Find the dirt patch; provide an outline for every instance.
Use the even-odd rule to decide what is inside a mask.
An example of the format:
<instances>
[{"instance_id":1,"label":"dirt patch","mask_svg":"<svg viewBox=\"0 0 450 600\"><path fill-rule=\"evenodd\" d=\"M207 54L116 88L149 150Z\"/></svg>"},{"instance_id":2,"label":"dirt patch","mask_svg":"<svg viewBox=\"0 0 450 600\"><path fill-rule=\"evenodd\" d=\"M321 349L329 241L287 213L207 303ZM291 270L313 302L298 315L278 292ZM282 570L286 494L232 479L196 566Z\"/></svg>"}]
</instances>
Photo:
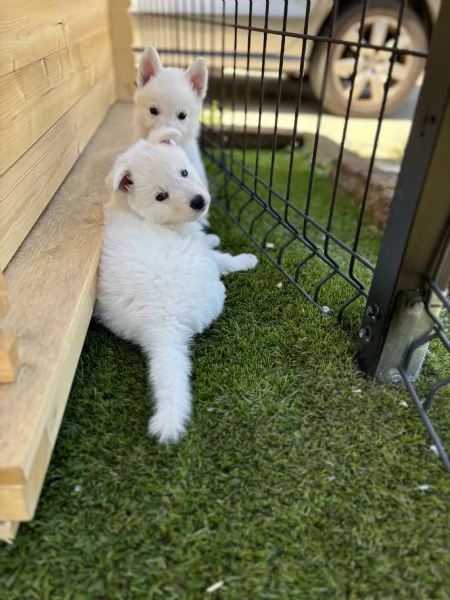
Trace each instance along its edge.
<instances>
[{"instance_id":1,"label":"dirt patch","mask_svg":"<svg viewBox=\"0 0 450 600\"><path fill-rule=\"evenodd\" d=\"M337 165L339 160L340 146L324 136L320 136L318 144L316 163L322 167L331 167L333 178L338 177L339 188L352 197L357 205L361 205L364 199L369 171L369 160L362 158L348 150L344 150L338 175ZM383 231L387 220L398 177L398 167L389 165L383 166L374 165L368 187L365 205L365 212L379 231ZM308 147L313 147L315 138L314 134L302 134L301 138Z\"/></svg>"}]
</instances>

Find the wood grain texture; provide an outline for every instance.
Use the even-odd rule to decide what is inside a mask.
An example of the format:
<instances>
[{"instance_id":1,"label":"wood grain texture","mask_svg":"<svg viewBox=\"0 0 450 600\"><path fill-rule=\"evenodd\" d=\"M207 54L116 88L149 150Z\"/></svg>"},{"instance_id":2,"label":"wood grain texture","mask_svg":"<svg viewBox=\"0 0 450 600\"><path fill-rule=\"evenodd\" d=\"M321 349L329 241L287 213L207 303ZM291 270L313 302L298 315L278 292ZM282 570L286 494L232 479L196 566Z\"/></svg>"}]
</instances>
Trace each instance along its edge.
<instances>
[{"instance_id":1,"label":"wood grain texture","mask_svg":"<svg viewBox=\"0 0 450 600\"><path fill-rule=\"evenodd\" d=\"M10 167L52 126L112 68L112 58L109 31L106 24L103 30L86 41L72 46L5 76L0 79L0 102L2 137L2 145L8 151L2 151L0 158L0 173L2 174Z\"/></svg>"},{"instance_id":2,"label":"wood grain texture","mask_svg":"<svg viewBox=\"0 0 450 600\"><path fill-rule=\"evenodd\" d=\"M0 383L11 383L15 381L20 367L20 361L16 343L14 339L11 335L0 328ZM5 280L2 272L0 270L0 317L4 316L7 313L9 306L7 295Z\"/></svg>"},{"instance_id":3,"label":"wood grain texture","mask_svg":"<svg viewBox=\"0 0 450 600\"><path fill-rule=\"evenodd\" d=\"M22 357L22 366L16 384L1 386L0 421L0 521L23 521L32 519L58 431L94 304L96 277L102 234L102 205L107 198L104 181L118 152L129 144L129 106L118 105L113 108L100 129L75 166L5 271L11 307L3 322L6 328L15 333Z\"/></svg>"},{"instance_id":4,"label":"wood grain texture","mask_svg":"<svg viewBox=\"0 0 450 600\"><path fill-rule=\"evenodd\" d=\"M135 80L136 72L134 68L134 62L132 52L128 49L115 49L113 52L113 58L116 87L116 96L118 100L131 102L136 89L135 84Z\"/></svg>"},{"instance_id":5,"label":"wood grain texture","mask_svg":"<svg viewBox=\"0 0 450 600\"><path fill-rule=\"evenodd\" d=\"M2 317L7 312L9 305L7 294L6 286L4 276L1 270L0 271L0 317Z\"/></svg>"},{"instance_id":6,"label":"wood grain texture","mask_svg":"<svg viewBox=\"0 0 450 600\"><path fill-rule=\"evenodd\" d=\"M16 343L13 337L8 333L0 329L0 383L13 383L16 379L20 366L20 361Z\"/></svg>"},{"instance_id":7,"label":"wood grain texture","mask_svg":"<svg viewBox=\"0 0 450 600\"><path fill-rule=\"evenodd\" d=\"M2 179L2 194L0 198L0 268L4 268L21 244L43 210L64 179L102 121L115 96L113 75L110 71L50 129L6 172Z\"/></svg>"},{"instance_id":8,"label":"wood grain texture","mask_svg":"<svg viewBox=\"0 0 450 600\"><path fill-rule=\"evenodd\" d=\"M127 101L131 101L135 90L135 85L136 74L133 55L131 50L132 44L132 31L130 18L128 14L129 0L109 0L109 9L110 31L113 53L113 57L116 85L116 95L119 100Z\"/></svg>"},{"instance_id":9,"label":"wood grain texture","mask_svg":"<svg viewBox=\"0 0 450 600\"><path fill-rule=\"evenodd\" d=\"M1 8L0 33L0 76L10 73L36 61L82 41L104 28L108 1L106 0L40 0L15 0L11 2L3 1Z\"/></svg>"}]
</instances>

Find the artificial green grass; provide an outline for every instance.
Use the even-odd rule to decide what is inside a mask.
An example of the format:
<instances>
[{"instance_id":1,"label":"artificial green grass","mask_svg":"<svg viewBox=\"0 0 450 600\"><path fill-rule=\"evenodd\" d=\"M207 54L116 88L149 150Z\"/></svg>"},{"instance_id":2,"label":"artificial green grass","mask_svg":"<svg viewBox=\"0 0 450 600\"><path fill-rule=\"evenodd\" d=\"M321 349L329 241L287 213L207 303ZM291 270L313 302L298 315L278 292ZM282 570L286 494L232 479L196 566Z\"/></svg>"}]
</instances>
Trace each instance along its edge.
<instances>
[{"instance_id":1,"label":"artificial green grass","mask_svg":"<svg viewBox=\"0 0 450 600\"><path fill-rule=\"evenodd\" d=\"M364 379L355 369L351 334L307 302L266 259L253 272L228 276L226 309L220 319L196 341L193 351L194 416L186 438L176 446L160 446L145 434L149 411L145 363L137 348L118 339L95 323L90 328L36 516L32 523L22 526L14 545L0 549L0 598L10 600L55 599L196 599L210 596L229 599L402 598L448 598L450 587L450 478L430 449L422 423L407 395L395 389L383 389ZM232 252L251 251L252 247L216 206L211 217L213 229L222 237L223 247ZM341 198L336 225L344 229L354 216L348 199ZM331 183L325 176L314 196L315 210L328 201ZM341 303L339 280L333 278L325 297L330 306ZM229 187L227 196L241 205L246 197ZM321 268L319 264L305 277L312 288ZM276 175L283 178L288 164L280 160ZM205 589L221 580L224 586L209 595ZM374 237L366 247L368 254L378 242Z\"/></svg>"},{"instance_id":2,"label":"artificial green grass","mask_svg":"<svg viewBox=\"0 0 450 600\"><path fill-rule=\"evenodd\" d=\"M274 161L271 152L250 150L244 152L235 150L226 154L213 150L211 154L220 161L224 161L237 179L243 182L247 189L243 191L240 185L215 165L213 170L217 193L227 211L260 246L266 247L271 257L302 289L321 306L343 317L345 325L354 331L359 328L366 298L357 292L360 284L369 289L372 277L372 269L357 258L351 261L351 251L354 250L371 264L375 264L380 245L380 238L369 219L364 216L361 228L358 233L359 209L338 187L334 189L330 169L317 166L311 170L311 149L301 149L296 152L291 166L291 147L274 153ZM276 214L296 230L303 241L295 238L285 226L275 219ZM326 240L325 229L346 245L345 249L331 238ZM271 210L264 210L254 199L255 193ZM347 280L337 275L335 265L347 276ZM270 183L275 194L268 190L265 184ZM342 316L339 311L345 305L345 309ZM255 173L262 182L255 181ZM308 221L304 213L313 221Z\"/></svg>"}]
</instances>

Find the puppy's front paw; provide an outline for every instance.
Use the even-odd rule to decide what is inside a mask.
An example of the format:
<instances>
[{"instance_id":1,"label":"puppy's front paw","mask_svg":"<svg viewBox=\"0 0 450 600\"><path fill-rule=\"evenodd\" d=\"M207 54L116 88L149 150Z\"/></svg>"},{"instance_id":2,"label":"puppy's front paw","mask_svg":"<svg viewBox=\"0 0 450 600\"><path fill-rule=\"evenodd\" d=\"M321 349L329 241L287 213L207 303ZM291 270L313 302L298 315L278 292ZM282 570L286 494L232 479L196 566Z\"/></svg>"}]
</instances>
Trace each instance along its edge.
<instances>
[{"instance_id":1,"label":"puppy's front paw","mask_svg":"<svg viewBox=\"0 0 450 600\"><path fill-rule=\"evenodd\" d=\"M209 248L213 249L217 248L220 244L220 237L214 234L207 234L206 237L206 241Z\"/></svg>"},{"instance_id":2,"label":"puppy's front paw","mask_svg":"<svg viewBox=\"0 0 450 600\"><path fill-rule=\"evenodd\" d=\"M255 268L258 262L258 260L256 256L252 254L241 254L236 257L236 260L240 261L238 262L240 270L244 271L249 270Z\"/></svg>"},{"instance_id":3,"label":"puppy's front paw","mask_svg":"<svg viewBox=\"0 0 450 600\"><path fill-rule=\"evenodd\" d=\"M158 412L149 420L148 430L149 434L153 435L158 438L158 442L167 444L176 443L185 432L185 426L182 420L176 418L172 415L163 414Z\"/></svg>"}]
</instances>

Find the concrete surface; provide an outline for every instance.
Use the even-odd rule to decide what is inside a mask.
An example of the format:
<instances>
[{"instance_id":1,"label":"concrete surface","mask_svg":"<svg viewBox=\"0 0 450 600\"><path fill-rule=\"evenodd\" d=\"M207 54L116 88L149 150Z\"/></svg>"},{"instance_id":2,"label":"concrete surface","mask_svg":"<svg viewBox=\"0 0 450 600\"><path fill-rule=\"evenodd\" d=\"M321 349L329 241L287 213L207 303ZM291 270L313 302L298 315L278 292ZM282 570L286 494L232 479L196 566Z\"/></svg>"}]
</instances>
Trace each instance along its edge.
<instances>
[{"instance_id":1,"label":"concrete surface","mask_svg":"<svg viewBox=\"0 0 450 600\"><path fill-rule=\"evenodd\" d=\"M246 115L247 128L257 129L259 124L259 106L261 91L259 78L255 78L247 83L245 77L230 77L222 81L211 79L209 89L209 98L218 101L223 98L222 120L225 127L235 127L239 130L244 124ZM401 161L408 137L420 88L418 84L407 101L395 114L383 119L380 131L376 154L378 160L397 163ZM345 148L363 157L369 158L373 152L378 123L377 119L350 118L345 135ZM281 89L277 126L280 133L292 132L298 92L298 82L283 78ZM315 133L317 129L319 104L312 96L308 88L308 84L304 81L297 128L298 133ZM278 80L274 78L265 81L262 102L261 129L267 131L274 131L276 118L275 114L278 92ZM343 139L345 123L344 118L322 113L319 132L340 145ZM205 123L211 120L211 112L207 110L205 114ZM245 97L248 92L247 112L245 106ZM212 119L216 121L213 114Z\"/></svg>"}]
</instances>

